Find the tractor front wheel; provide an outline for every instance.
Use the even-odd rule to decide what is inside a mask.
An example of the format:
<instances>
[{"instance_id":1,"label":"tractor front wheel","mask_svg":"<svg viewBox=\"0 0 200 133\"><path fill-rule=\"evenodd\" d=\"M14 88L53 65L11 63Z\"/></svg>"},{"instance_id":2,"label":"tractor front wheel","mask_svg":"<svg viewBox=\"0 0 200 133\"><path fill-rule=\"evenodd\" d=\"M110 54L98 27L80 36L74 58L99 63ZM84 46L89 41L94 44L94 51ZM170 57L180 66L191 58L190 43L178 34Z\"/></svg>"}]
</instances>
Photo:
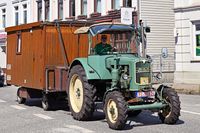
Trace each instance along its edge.
<instances>
[{"instance_id":1,"label":"tractor front wheel","mask_svg":"<svg viewBox=\"0 0 200 133\"><path fill-rule=\"evenodd\" d=\"M160 110L158 114L162 122L168 124L174 124L178 121L180 114L180 103L179 96L178 96L176 91L171 88L164 88L162 94L163 94L163 98L168 105L162 109Z\"/></svg>"},{"instance_id":2,"label":"tractor front wheel","mask_svg":"<svg viewBox=\"0 0 200 133\"><path fill-rule=\"evenodd\" d=\"M128 114L127 116L127 111L128 107L127 103L124 99L124 98L121 93L117 91L112 91L114 92L110 92L106 95L104 107L104 111L106 116L107 122L109 126L111 129L120 130L124 128L127 120Z\"/></svg>"}]
</instances>

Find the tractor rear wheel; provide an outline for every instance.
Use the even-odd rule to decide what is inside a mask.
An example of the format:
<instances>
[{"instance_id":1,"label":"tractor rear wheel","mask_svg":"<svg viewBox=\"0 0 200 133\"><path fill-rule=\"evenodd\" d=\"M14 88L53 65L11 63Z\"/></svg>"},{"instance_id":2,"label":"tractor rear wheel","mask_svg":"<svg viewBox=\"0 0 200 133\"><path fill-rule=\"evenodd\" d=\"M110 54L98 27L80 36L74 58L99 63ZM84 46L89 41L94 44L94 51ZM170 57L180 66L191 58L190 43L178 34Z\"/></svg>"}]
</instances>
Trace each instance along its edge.
<instances>
[{"instance_id":1,"label":"tractor rear wheel","mask_svg":"<svg viewBox=\"0 0 200 133\"><path fill-rule=\"evenodd\" d=\"M75 65L70 71L69 77L68 80L68 95L69 105L73 118L77 120L88 120L92 117L95 107L95 103L94 105L95 99L95 95L96 91L95 86L88 82L88 81L84 70L81 65Z\"/></svg>"},{"instance_id":2,"label":"tractor rear wheel","mask_svg":"<svg viewBox=\"0 0 200 133\"><path fill-rule=\"evenodd\" d=\"M126 100L125 102L124 98L121 93L117 91L112 91L114 92L110 92L106 95L104 107L104 111L106 116L107 122L109 126L111 129L120 130L124 128L127 120L128 115L127 114L127 108L128 110L127 105L128 107Z\"/></svg>"},{"instance_id":3,"label":"tractor rear wheel","mask_svg":"<svg viewBox=\"0 0 200 133\"><path fill-rule=\"evenodd\" d=\"M166 102L168 105L162 109L160 110L158 114L162 122L168 124L174 124L179 120L180 112L180 103L179 96L178 96L176 91L171 88L164 88L162 94L163 92L163 98Z\"/></svg>"}]
</instances>

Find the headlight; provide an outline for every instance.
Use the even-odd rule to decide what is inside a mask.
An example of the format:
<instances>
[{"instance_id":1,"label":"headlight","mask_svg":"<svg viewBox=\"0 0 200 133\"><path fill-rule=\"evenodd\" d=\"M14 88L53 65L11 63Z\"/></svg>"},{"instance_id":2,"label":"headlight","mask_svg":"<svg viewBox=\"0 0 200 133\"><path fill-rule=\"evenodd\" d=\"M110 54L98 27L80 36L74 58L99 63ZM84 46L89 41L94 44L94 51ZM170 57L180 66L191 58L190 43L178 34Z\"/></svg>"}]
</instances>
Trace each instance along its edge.
<instances>
[{"instance_id":1,"label":"headlight","mask_svg":"<svg viewBox=\"0 0 200 133\"><path fill-rule=\"evenodd\" d=\"M124 80L128 80L129 76L127 74L123 74L122 77Z\"/></svg>"}]
</instances>

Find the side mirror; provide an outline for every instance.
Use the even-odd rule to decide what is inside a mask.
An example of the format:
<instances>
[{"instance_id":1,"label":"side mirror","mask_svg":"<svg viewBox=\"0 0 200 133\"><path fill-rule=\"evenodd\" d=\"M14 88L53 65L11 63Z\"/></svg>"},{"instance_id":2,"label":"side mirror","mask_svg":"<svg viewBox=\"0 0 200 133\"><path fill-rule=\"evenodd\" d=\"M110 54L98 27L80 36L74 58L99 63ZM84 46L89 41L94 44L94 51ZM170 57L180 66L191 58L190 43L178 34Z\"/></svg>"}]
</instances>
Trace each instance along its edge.
<instances>
[{"instance_id":1,"label":"side mirror","mask_svg":"<svg viewBox=\"0 0 200 133\"><path fill-rule=\"evenodd\" d=\"M150 27L146 26L148 27L145 27L145 31L146 33L150 33L151 31Z\"/></svg>"},{"instance_id":2,"label":"side mirror","mask_svg":"<svg viewBox=\"0 0 200 133\"><path fill-rule=\"evenodd\" d=\"M160 53L162 53L162 57L165 58L169 57L168 56L168 49L166 48L162 48L162 52Z\"/></svg>"}]
</instances>

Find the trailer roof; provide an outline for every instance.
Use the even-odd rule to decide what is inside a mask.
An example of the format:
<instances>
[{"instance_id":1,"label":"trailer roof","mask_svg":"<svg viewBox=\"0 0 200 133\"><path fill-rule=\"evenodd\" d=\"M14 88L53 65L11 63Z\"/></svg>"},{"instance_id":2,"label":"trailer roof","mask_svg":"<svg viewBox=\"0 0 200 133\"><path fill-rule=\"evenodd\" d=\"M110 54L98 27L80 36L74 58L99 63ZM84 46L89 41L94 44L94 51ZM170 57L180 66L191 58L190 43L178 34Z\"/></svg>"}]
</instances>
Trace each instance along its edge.
<instances>
[{"instance_id":1,"label":"trailer roof","mask_svg":"<svg viewBox=\"0 0 200 133\"><path fill-rule=\"evenodd\" d=\"M119 32L117 33L122 32L129 32L134 30L134 28L129 25L124 24L120 23L98 23L100 24L96 24L86 27L82 27L78 29L73 33L76 34L85 34L89 32L90 30L90 32L93 36L97 36L95 35L99 34L113 33L116 32L114 33Z\"/></svg>"}]
</instances>

